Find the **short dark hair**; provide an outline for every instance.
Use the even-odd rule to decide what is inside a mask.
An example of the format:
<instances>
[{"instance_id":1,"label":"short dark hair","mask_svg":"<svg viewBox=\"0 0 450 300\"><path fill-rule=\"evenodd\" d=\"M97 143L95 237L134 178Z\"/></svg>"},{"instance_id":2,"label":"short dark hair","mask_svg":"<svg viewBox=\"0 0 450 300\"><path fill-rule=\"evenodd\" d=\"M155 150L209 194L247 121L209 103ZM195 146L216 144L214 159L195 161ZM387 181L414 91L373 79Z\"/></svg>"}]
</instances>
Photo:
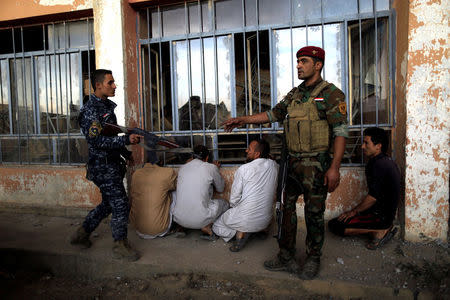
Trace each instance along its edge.
<instances>
[{"instance_id":1,"label":"short dark hair","mask_svg":"<svg viewBox=\"0 0 450 300\"><path fill-rule=\"evenodd\" d=\"M258 143L255 150L260 153L260 158L268 158L270 153L270 144L266 141L263 139L254 140Z\"/></svg>"},{"instance_id":2,"label":"short dark hair","mask_svg":"<svg viewBox=\"0 0 450 300\"><path fill-rule=\"evenodd\" d=\"M193 152L193 157L196 158L203 160L204 160L208 157L210 153L207 147L203 145L198 145L194 147Z\"/></svg>"},{"instance_id":3,"label":"short dark hair","mask_svg":"<svg viewBox=\"0 0 450 300\"><path fill-rule=\"evenodd\" d=\"M382 145L381 152L386 153L388 149L389 143L389 139L387 135L386 131L381 128L375 127L370 127L365 129L363 133L365 137L366 136L370 136L371 140L374 145L380 144Z\"/></svg>"},{"instance_id":4,"label":"short dark hair","mask_svg":"<svg viewBox=\"0 0 450 300\"><path fill-rule=\"evenodd\" d=\"M102 69L98 69L93 72L92 73L91 78L91 82L94 92L96 89L96 83L103 83L105 75L107 74L111 74L112 76L112 71L110 70Z\"/></svg>"},{"instance_id":5,"label":"short dark hair","mask_svg":"<svg viewBox=\"0 0 450 300\"><path fill-rule=\"evenodd\" d=\"M322 63L322 67L320 71L323 69L324 65L324 61L316 57L310 57L313 59L314 65L318 62L321 62Z\"/></svg>"}]
</instances>

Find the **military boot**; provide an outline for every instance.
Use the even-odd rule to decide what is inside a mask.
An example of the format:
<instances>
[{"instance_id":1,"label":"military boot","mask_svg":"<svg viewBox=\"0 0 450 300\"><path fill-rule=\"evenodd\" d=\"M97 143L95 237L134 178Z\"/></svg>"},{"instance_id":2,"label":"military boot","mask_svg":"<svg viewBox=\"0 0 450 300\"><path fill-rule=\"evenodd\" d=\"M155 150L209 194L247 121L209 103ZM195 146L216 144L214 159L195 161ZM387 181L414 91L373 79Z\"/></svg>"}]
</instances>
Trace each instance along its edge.
<instances>
[{"instance_id":1,"label":"military boot","mask_svg":"<svg viewBox=\"0 0 450 300\"><path fill-rule=\"evenodd\" d=\"M264 264L265 269L271 271L285 271L289 273L298 274L299 268L295 258L291 258L287 261L281 260L278 254L275 258L268 260L265 261Z\"/></svg>"},{"instance_id":2,"label":"military boot","mask_svg":"<svg viewBox=\"0 0 450 300\"><path fill-rule=\"evenodd\" d=\"M320 257L307 256L305 263L301 272L299 275L300 278L304 280L310 280L314 279L317 275L319 271L320 265Z\"/></svg>"},{"instance_id":3,"label":"military boot","mask_svg":"<svg viewBox=\"0 0 450 300\"><path fill-rule=\"evenodd\" d=\"M114 241L113 252L113 257L116 259L120 259L130 261L135 261L139 259L140 257L139 253L131 247L127 239L123 239L125 240L118 240Z\"/></svg>"},{"instance_id":4,"label":"military boot","mask_svg":"<svg viewBox=\"0 0 450 300\"><path fill-rule=\"evenodd\" d=\"M82 247L80 248L86 249L91 247L92 243L89 238L90 235L91 234L86 232L83 226L80 226L77 230L71 237L70 242L73 245L77 245Z\"/></svg>"}]
</instances>

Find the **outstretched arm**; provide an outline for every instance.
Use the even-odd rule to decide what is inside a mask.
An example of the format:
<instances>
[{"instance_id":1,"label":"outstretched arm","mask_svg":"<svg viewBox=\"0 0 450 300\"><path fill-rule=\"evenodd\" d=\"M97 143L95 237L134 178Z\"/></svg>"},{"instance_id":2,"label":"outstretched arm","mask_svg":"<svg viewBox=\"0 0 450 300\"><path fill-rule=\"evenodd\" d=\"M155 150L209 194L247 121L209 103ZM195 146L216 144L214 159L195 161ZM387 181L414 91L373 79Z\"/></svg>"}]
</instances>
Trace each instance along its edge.
<instances>
[{"instance_id":1,"label":"outstretched arm","mask_svg":"<svg viewBox=\"0 0 450 300\"><path fill-rule=\"evenodd\" d=\"M224 128L226 132L231 132L234 128L244 126L242 125L249 124L260 124L267 123L269 122L269 118L267 114L267 112L262 112L257 114L232 118L229 119L221 124Z\"/></svg>"}]
</instances>

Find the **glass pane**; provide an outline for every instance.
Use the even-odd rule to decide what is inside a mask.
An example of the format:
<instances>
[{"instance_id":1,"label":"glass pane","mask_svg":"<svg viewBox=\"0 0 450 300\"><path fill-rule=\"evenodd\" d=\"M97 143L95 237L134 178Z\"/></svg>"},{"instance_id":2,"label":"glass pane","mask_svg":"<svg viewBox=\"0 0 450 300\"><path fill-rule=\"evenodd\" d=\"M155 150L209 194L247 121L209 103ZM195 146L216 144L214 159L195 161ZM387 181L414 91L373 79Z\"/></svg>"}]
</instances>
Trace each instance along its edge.
<instances>
[{"instance_id":1,"label":"glass pane","mask_svg":"<svg viewBox=\"0 0 450 300\"><path fill-rule=\"evenodd\" d=\"M388 10L389 10L389 0L363 0L359 0L360 9L360 13L372 13L373 11L373 2L375 1L375 7L377 11Z\"/></svg>"},{"instance_id":2,"label":"glass pane","mask_svg":"<svg viewBox=\"0 0 450 300\"><path fill-rule=\"evenodd\" d=\"M215 70L214 47L214 38L205 38L204 41L204 54L205 86L205 112L205 129L211 129L216 128L216 101L215 76L216 70Z\"/></svg>"},{"instance_id":3,"label":"glass pane","mask_svg":"<svg viewBox=\"0 0 450 300\"><path fill-rule=\"evenodd\" d=\"M389 0L375 0L376 2L376 10L379 11L385 10L389 10Z\"/></svg>"},{"instance_id":4,"label":"glass pane","mask_svg":"<svg viewBox=\"0 0 450 300\"><path fill-rule=\"evenodd\" d=\"M8 59L0 60L0 134L9 134L10 132L9 102L10 103L8 92L9 89L8 84L8 74L9 70L8 65Z\"/></svg>"},{"instance_id":5,"label":"glass pane","mask_svg":"<svg viewBox=\"0 0 450 300\"><path fill-rule=\"evenodd\" d=\"M341 28L340 24L328 24L324 26L324 49L326 54L324 68L324 78L329 82L335 84L338 88L342 89L342 81L341 77L342 71L342 65L341 48L343 44L342 39Z\"/></svg>"},{"instance_id":6,"label":"glass pane","mask_svg":"<svg viewBox=\"0 0 450 300\"><path fill-rule=\"evenodd\" d=\"M87 46L90 40L92 44L94 40L93 29L93 21L91 18L88 22L88 24L86 20L71 22L66 23L66 27L68 27L68 31L69 47L72 48L77 48L83 46Z\"/></svg>"},{"instance_id":7,"label":"glass pane","mask_svg":"<svg viewBox=\"0 0 450 300\"><path fill-rule=\"evenodd\" d=\"M361 146L362 139L361 134L361 130L358 128L349 131L349 138L347 139L345 151L344 156L342 163L345 163L360 164L363 162Z\"/></svg>"},{"instance_id":8,"label":"glass pane","mask_svg":"<svg viewBox=\"0 0 450 300\"><path fill-rule=\"evenodd\" d=\"M20 161L20 157L25 157L24 153L26 153L26 140L21 140L20 143L18 137L13 137L15 138L5 139L0 139L1 153L2 156L1 159L2 162L18 162ZM21 145L20 150L19 148L19 143Z\"/></svg>"},{"instance_id":9,"label":"glass pane","mask_svg":"<svg viewBox=\"0 0 450 300\"><path fill-rule=\"evenodd\" d=\"M200 32L201 24L200 16L202 16L201 13L201 7L198 3L188 4L189 16L189 30L191 33L195 33Z\"/></svg>"},{"instance_id":10,"label":"glass pane","mask_svg":"<svg viewBox=\"0 0 450 300\"><path fill-rule=\"evenodd\" d=\"M161 37L162 27L161 29L159 25L161 21L162 23L162 18L160 21L160 15L157 10L153 10L151 13L151 37L153 38L157 38Z\"/></svg>"},{"instance_id":11,"label":"glass pane","mask_svg":"<svg viewBox=\"0 0 450 300\"><path fill-rule=\"evenodd\" d=\"M307 22L308 20L317 19L321 19L321 0L292 0L293 10L292 8L293 20L296 22Z\"/></svg>"},{"instance_id":12,"label":"glass pane","mask_svg":"<svg viewBox=\"0 0 450 300\"><path fill-rule=\"evenodd\" d=\"M188 105L189 95L189 85L188 78L189 74L188 63L188 45L186 41L174 42L174 47L176 70L176 94L178 102L179 120L179 126L180 130L189 130L190 128L189 109ZM187 111L187 115L183 113L185 107L188 107Z\"/></svg>"},{"instance_id":13,"label":"glass pane","mask_svg":"<svg viewBox=\"0 0 450 300\"><path fill-rule=\"evenodd\" d=\"M215 81L216 75L214 53L214 39L210 38L204 39L205 86L206 103L204 107L205 115L205 129L215 129L217 125L224 121L229 117L231 109L230 80L231 63L230 60L231 36L216 37L217 43L217 57L218 95L216 95L216 90ZM201 59L200 42L197 40L191 42L191 60L190 64L192 69L191 87L189 86L188 75L188 49L186 41L175 42L174 47L176 70L176 90L178 103L179 117L179 126L180 130L190 130L190 121L194 122L192 130L202 129L202 121L203 122L200 102L201 90ZM192 87L192 95L197 97L191 99L191 111L189 114L189 91ZM216 118L216 99L218 100L217 113L217 121Z\"/></svg>"},{"instance_id":14,"label":"glass pane","mask_svg":"<svg viewBox=\"0 0 450 300\"><path fill-rule=\"evenodd\" d=\"M331 17L339 17L345 15L353 14L357 14L358 12L357 0L322 0L323 10L323 16L324 18Z\"/></svg>"},{"instance_id":15,"label":"glass pane","mask_svg":"<svg viewBox=\"0 0 450 300\"><path fill-rule=\"evenodd\" d=\"M218 79L218 89L219 93L218 97L217 118L217 125L220 126L220 124L229 118L231 113L231 88L230 84L231 68L231 45L232 43L231 38L231 34L227 36L217 37L217 47ZM211 129L216 129L215 123L213 128L212 126Z\"/></svg>"},{"instance_id":16,"label":"glass pane","mask_svg":"<svg viewBox=\"0 0 450 300\"><path fill-rule=\"evenodd\" d=\"M349 26L351 46L349 53L351 62L350 67L350 96L349 98L351 102L350 109L353 124L361 124L361 109L364 124L390 123L389 77L388 52L389 47L388 42L388 26L387 19L377 19L378 30L377 37L374 36L375 32L375 28L374 19L362 21L361 28L362 41L359 41L359 26L357 23ZM360 49L362 54L362 64L360 67ZM377 39L378 49L375 48L375 38Z\"/></svg>"},{"instance_id":17,"label":"glass pane","mask_svg":"<svg viewBox=\"0 0 450 300\"><path fill-rule=\"evenodd\" d=\"M283 1L263 0L259 0L259 16L260 24L289 24L290 20L289 1Z\"/></svg>"},{"instance_id":18,"label":"glass pane","mask_svg":"<svg viewBox=\"0 0 450 300\"><path fill-rule=\"evenodd\" d=\"M359 2L359 7L360 13L372 13L373 11L373 0L358 0Z\"/></svg>"},{"instance_id":19,"label":"glass pane","mask_svg":"<svg viewBox=\"0 0 450 300\"><path fill-rule=\"evenodd\" d=\"M34 126L34 119L33 102L34 100L32 90L32 73L31 58L22 59L10 60L11 80L11 89L14 108L13 112L14 118L14 133L27 134L31 134L35 133Z\"/></svg>"},{"instance_id":20,"label":"glass pane","mask_svg":"<svg viewBox=\"0 0 450 300\"><path fill-rule=\"evenodd\" d=\"M306 32L307 32L305 27L300 27L302 28L297 28L293 29L293 51L292 55L293 59L293 66L294 86L297 86L301 84L302 80L298 79L298 75L296 65L297 65L296 60L297 62L296 54L299 49L307 45L308 44L307 39Z\"/></svg>"},{"instance_id":21,"label":"glass pane","mask_svg":"<svg viewBox=\"0 0 450 300\"><path fill-rule=\"evenodd\" d=\"M168 36L180 34L186 34L185 10L183 5L182 7L169 8L162 10L163 36ZM156 21L157 23L157 18Z\"/></svg>"},{"instance_id":22,"label":"glass pane","mask_svg":"<svg viewBox=\"0 0 450 300\"><path fill-rule=\"evenodd\" d=\"M238 28L243 26L242 13L242 0L225 0L221 1L215 1L216 30L221 30L234 28Z\"/></svg>"},{"instance_id":23,"label":"glass pane","mask_svg":"<svg viewBox=\"0 0 450 300\"><path fill-rule=\"evenodd\" d=\"M256 3L257 0L245 0L245 10L246 26L255 26L257 25Z\"/></svg>"}]
</instances>

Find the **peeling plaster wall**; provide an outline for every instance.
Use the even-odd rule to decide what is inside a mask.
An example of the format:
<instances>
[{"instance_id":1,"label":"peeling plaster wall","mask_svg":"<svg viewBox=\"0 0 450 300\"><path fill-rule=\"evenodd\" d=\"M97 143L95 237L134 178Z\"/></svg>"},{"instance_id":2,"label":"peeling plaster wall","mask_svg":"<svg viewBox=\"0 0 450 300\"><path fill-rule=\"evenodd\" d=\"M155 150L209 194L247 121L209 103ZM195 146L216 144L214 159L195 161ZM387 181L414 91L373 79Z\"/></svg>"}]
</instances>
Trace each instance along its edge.
<instances>
[{"instance_id":1,"label":"peeling plaster wall","mask_svg":"<svg viewBox=\"0 0 450 300\"><path fill-rule=\"evenodd\" d=\"M71 12L80 10L91 9L94 1L97 0L0 0L0 21L4 21L52 14Z\"/></svg>"},{"instance_id":2,"label":"peeling plaster wall","mask_svg":"<svg viewBox=\"0 0 450 300\"><path fill-rule=\"evenodd\" d=\"M54 208L61 207L90 208L100 203L101 197L98 189L93 183L86 180L84 167L0 167L0 207L6 204L19 207L38 206ZM358 203L366 193L365 181L363 168L341 168L341 183L335 192L329 195L326 206L325 218L330 219L349 209ZM229 200L231 187L237 167L226 167L220 169L225 181L225 189L223 193L216 193L214 197ZM302 198L299 198L297 207L298 217L304 217Z\"/></svg>"},{"instance_id":3,"label":"peeling plaster wall","mask_svg":"<svg viewBox=\"0 0 450 300\"><path fill-rule=\"evenodd\" d=\"M92 207L100 203L101 199L100 193L93 183L85 179L85 171L84 167L32 167L28 166L24 167L6 167L2 166L0 170L0 205L5 204L16 204L22 206L69 207L80 207L78 208Z\"/></svg>"},{"instance_id":4,"label":"peeling plaster wall","mask_svg":"<svg viewBox=\"0 0 450 300\"><path fill-rule=\"evenodd\" d=\"M409 40L407 64L406 123L406 143L405 238L417 242L422 234L429 238L447 240L449 210L449 114L450 110L448 98L449 94L449 57L448 53L449 37L449 27L448 20L449 0L410 0L408 39Z\"/></svg>"}]
</instances>

